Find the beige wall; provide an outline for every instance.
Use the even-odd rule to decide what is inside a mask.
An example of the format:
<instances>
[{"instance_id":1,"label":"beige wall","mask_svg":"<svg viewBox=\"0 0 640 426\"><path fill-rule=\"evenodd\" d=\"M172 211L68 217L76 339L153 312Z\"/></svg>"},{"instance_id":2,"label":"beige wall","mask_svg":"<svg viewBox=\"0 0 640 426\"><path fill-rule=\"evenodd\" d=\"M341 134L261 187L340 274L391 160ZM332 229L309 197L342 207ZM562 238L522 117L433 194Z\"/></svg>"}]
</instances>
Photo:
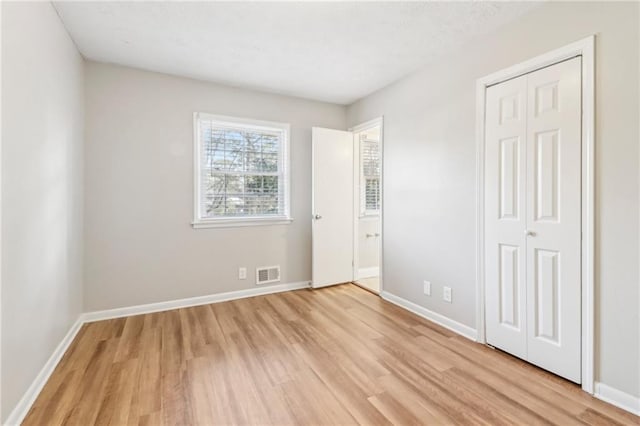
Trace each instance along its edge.
<instances>
[{"instance_id":1,"label":"beige wall","mask_svg":"<svg viewBox=\"0 0 640 426\"><path fill-rule=\"evenodd\" d=\"M592 34L597 34L596 53L596 325L596 379L629 394L640 396L640 306L638 257L639 173L639 62L638 3L564 3L546 4L493 34L476 40L470 45L350 106L348 110L348 124L353 125L384 114L385 170L384 276L385 290L470 326L475 323L475 80L485 75ZM444 284L453 288L453 304L443 303L441 295ZM422 283L424 279L432 281L432 297L422 295Z\"/></svg>"},{"instance_id":2,"label":"beige wall","mask_svg":"<svg viewBox=\"0 0 640 426\"><path fill-rule=\"evenodd\" d=\"M86 66L85 239L86 255L85 274L86 288L85 309L89 311L163 301L255 287L255 270L256 266L281 265L282 283L306 281L311 279L311 126L345 129L346 107L239 89L117 66L88 62ZM193 115L194 111L291 123L292 224L220 229L192 229L193 159ZM249 273L248 280L237 280L239 266L247 266Z\"/></svg>"},{"instance_id":3,"label":"beige wall","mask_svg":"<svg viewBox=\"0 0 640 426\"><path fill-rule=\"evenodd\" d=\"M50 3L3 3L2 8L2 300L2 394L1 405L3 422L10 413L82 310L82 231L83 91L83 62Z\"/></svg>"}]
</instances>

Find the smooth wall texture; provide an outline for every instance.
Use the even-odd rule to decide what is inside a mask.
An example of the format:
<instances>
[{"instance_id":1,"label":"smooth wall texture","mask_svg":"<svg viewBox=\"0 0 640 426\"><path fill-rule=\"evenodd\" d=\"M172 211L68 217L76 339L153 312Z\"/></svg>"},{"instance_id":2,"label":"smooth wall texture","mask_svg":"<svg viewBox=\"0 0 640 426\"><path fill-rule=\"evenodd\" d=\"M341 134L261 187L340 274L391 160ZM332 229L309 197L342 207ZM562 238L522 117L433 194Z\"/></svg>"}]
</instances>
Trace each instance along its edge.
<instances>
[{"instance_id":1,"label":"smooth wall texture","mask_svg":"<svg viewBox=\"0 0 640 426\"><path fill-rule=\"evenodd\" d=\"M385 122L384 289L390 292L469 326L475 326L475 262L476 208L475 81L480 77L596 33L596 59L596 380L632 395L640 396L640 299L638 258L639 172L639 56L638 4L605 2L591 3L546 3L491 35L477 39L470 45L350 106L348 110L348 124L353 125L384 114ZM453 287L453 304L442 302L442 286ZM431 280L433 288L431 298L422 294L422 280Z\"/></svg>"},{"instance_id":2,"label":"smooth wall texture","mask_svg":"<svg viewBox=\"0 0 640 426\"><path fill-rule=\"evenodd\" d=\"M83 61L50 3L3 3L2 8L2 285L2 416L4 421L82 311L82 291L83 127Z\"/></svg>"},{"instance_id":3,"label":"smooth wall texture","mask_svg":"<svg viewBox=\"0 0 640 426\"><path fill-rule=\"evenodd\" d=\"M85 309L89 311L157 302L251 288L255 288L255 267L281 264L281 283L287 283L311 280L311 126L345 129L347 108L341 106L246 90L101 63L86 62L85 235L86 258L85 271ZM201 112L291 123L291 203L293 220L292 224L218 229L193 229L190 224L193 216L193 112ZM247 266L249 274L247 280L238 280L238 269Z\"/></svg>"}]
</instances>

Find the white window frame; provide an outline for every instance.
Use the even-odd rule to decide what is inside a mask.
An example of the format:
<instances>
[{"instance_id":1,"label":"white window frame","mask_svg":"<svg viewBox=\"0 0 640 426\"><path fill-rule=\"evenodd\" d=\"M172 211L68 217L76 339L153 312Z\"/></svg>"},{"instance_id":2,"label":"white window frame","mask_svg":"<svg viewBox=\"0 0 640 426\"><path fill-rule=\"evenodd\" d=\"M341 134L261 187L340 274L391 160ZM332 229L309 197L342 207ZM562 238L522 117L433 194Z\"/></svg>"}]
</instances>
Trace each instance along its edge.
<instances>
[{"instance_id":1,"label":"white window frame","mask_svg":"<svg viewBox=\"0 0 640 426\"><path fill-rule=\"evenodd\" d=\"M379 185L378 189L379 199L378 203L379 207L377 210L367 209L366 200L366 177L364 174L364 157L363 155L365 143L377 143L378 147L378 160L381 165L380 155L381 157L381 146L380 141L374 141L358 140L359 148L359 153L358 162L360 185L359 184L360 200L360 217L374 217L380 215L381 201L381 173L377 174Z\"/></svg>"},{"instance_id":2,"label":"white window frame","mask_svg":"<svg viewBox=\"0 0 640 426\"><path fill-rule=\"evenodd\" d=\"M203 228L235 227L244 226L275 225L292 223L293 219L290 214L291 209L290 202L290 157L289 152L290 124L286 123L257 120L245 118L209 114L195 111L193 121L194 130L193 145L194 158L193 215L192 227L196 229ZM250 129L265 130L276 130L284 132L279 154L283 170L284 186L282 193L284 200L284 215L263 215L240 217L219 217L205 218L200 216L201 186L201 155L200 120L210 120L224 126L239 126Z\"/></svg>"}]
</instances>

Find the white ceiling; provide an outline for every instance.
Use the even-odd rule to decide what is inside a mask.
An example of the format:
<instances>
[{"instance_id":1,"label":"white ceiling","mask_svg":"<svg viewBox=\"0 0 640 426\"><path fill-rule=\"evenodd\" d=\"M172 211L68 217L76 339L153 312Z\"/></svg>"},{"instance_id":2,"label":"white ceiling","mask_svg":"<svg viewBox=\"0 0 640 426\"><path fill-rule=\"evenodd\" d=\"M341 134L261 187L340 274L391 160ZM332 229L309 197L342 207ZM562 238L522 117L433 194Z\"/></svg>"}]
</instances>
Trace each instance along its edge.
<instances>
[{"instance_id":1,"label":"white ceiling","mask_svg":"<svg viewBox=\"0 0 640 426\"><path fill-rule=\"evenodd\" d=\"M344 104L348 104L385 86L452 49L463 45L479 35L490 32L535 7L535 2L297 2L54 2L55 7L82 54L89 59L249 88Z\"/></svg>"}]
</instances>

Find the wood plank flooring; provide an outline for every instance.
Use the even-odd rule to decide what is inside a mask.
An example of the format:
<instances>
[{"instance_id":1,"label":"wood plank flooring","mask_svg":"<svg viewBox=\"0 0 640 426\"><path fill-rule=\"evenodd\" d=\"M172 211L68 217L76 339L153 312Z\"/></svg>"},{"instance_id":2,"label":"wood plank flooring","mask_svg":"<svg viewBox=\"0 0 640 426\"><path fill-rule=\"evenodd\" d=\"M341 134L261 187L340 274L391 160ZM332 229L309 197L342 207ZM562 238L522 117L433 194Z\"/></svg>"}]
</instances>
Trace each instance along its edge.
<instances>
[{"instance_id":1,"label":"wood plank flooring","mask_svg":"<svg viewBox=\"0 0 640 426\"><path fill-rule=\"evenodd\" d=\"M301 290L222 303L85 324L26 417L23 425L212 425L249 424L269 425L426 424L587 424L594 425L639 424L639 418L589 396L574 385L512 357L470 341L395 306L351 284L316 290Z\"/></svg>"}]
</instances>

